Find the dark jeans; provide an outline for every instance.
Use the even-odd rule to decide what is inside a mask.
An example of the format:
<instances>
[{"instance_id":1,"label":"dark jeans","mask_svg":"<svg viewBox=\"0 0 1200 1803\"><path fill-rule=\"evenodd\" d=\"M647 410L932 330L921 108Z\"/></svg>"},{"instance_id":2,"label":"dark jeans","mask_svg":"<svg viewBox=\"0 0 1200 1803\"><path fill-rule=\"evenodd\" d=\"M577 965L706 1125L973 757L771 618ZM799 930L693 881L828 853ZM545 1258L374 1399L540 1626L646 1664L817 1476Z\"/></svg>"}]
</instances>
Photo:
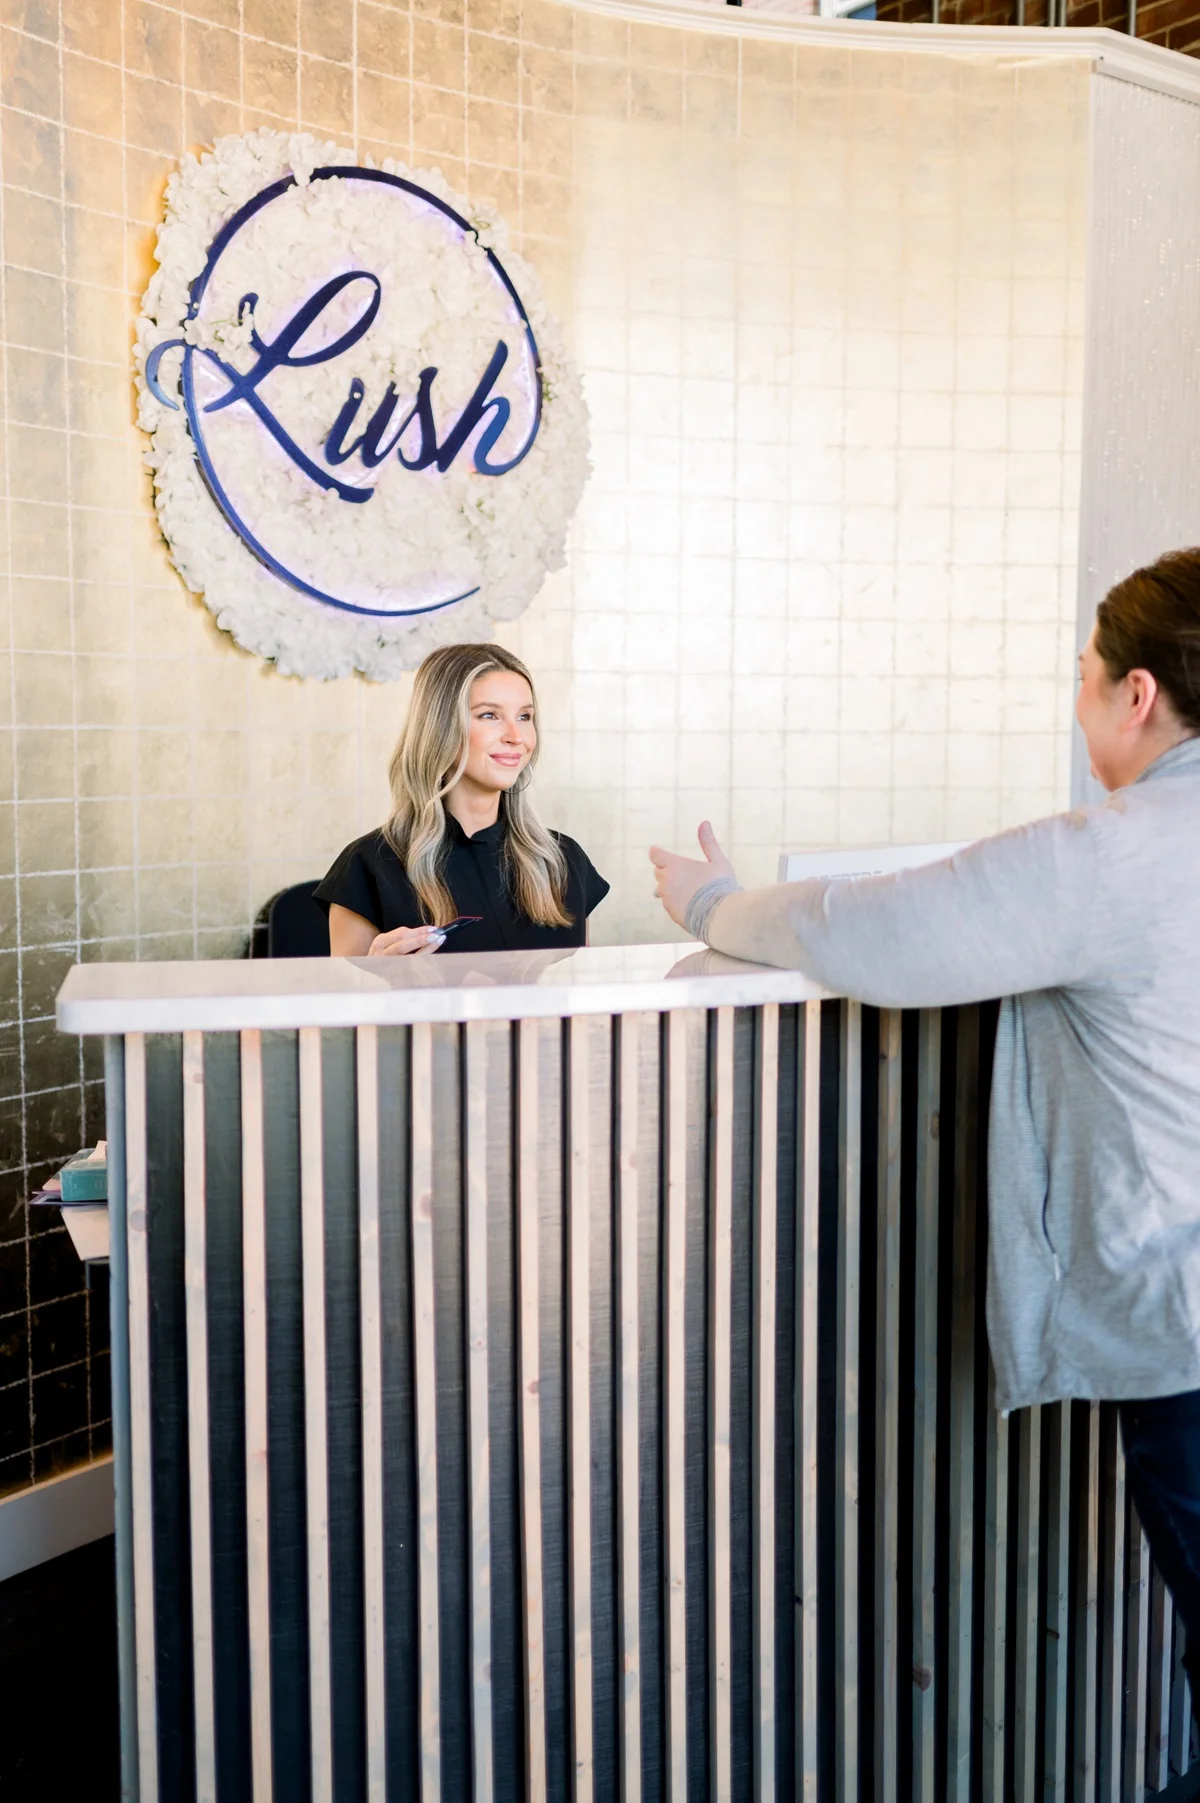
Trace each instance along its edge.
<instances>
[{"instance_id":1,"label":"dark jeans","mask_svg":"<svg viewBox=\"0 0 1200 1803\"><path fill-rule=\"evenodd\" d=\"M1184 1660L1190 1682L1193 1711L1200 1724L1200 1394L1200 1390L1119 1404L1119 1417L1126 1462L1126 1477L1148 1544L1187 1632L1187 1649Z\"/></svg>"}]
</instances>

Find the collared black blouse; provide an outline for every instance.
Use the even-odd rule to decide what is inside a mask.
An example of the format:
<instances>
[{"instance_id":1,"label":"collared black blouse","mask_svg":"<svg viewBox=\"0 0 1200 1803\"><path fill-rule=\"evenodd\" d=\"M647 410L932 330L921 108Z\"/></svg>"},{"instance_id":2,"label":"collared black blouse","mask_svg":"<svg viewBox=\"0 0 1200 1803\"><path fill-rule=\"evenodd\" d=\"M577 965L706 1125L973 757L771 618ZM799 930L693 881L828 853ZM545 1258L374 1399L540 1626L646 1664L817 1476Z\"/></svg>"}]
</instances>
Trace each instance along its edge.
<instances>
[{"instance_id":1,"label":"collared black blouse","mask_svg":"<svg viewBox=\"0 0 1200 1803\"><path fill-rule=\"evenodd\" d=\"M446 816L450 845L443 874L458 914L482 916L480 922L456 929L439 949L459 953L579 946L585 943L587 918L609 891L609 883L599 875L578 843L566 835L553 833L567 863L565 905L573 924L560 928L538 925L518 912L505 883L500 856L505 828L503 820L469 837L454 816ZM375 830L347 846L315 892L315 899L327 907L335 903L369 920L381 932L424 924L416 895L400 860L380 830Z\"/></svg>"}]
</instances>

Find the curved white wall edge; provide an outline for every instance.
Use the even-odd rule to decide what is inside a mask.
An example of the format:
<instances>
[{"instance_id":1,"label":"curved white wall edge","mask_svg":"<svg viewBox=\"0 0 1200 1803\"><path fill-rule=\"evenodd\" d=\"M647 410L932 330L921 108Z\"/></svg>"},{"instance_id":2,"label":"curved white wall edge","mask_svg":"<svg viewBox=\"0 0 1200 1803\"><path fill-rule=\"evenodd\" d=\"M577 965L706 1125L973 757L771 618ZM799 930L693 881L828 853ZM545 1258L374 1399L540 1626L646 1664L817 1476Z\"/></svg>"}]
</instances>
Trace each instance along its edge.
<instances>
[{"instance_id":1,"label":"curved white wall edge","mask_svg":"<svg viewBox=\"0 0 1200 1803\"><path fill-rule=\"evenodd\" d=\"M703 30L741 37L886 50L911 47L971 58L982 56L1021 60L1068 57L1090 60L1098 72L1200 105L1200 60L1105 28L956 26L796 16L764 7L720 4L715 0L560 0L579 9L650 23Z\"/></svg>"},{"instance_id":2,"label":"curved white wall edge","mask_svg":"<svg viewBox=\"0 0 1200 1803\"><path fill-rule=\"evenodd\" d=\"M114 1488L112 1456L107 1457L0 1499L0 1582L114 1532Z\"/></svg>"}]
</instances>

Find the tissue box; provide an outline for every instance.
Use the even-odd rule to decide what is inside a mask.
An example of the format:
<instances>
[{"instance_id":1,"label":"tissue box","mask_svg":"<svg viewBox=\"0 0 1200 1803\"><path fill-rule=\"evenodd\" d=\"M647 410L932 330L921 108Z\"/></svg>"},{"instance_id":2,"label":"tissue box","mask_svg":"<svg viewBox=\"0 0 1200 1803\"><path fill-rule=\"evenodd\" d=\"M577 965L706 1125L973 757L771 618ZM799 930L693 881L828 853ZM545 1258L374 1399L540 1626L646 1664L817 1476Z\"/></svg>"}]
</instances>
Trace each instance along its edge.
<instances>
[{"instance_id":1,"label":"tissue box","mask_svg":"<svg viewBox=\"0 0 1200 1803\"><path fill-rule=\"evenodd\" d=\"M107 1200L107 1175L106 1142L100 1142L93 1150L78 1154L64 1165L59 1173L61 1181L61 1199L63 1204L100 1202Z\"/></svg>"}]
</instances>

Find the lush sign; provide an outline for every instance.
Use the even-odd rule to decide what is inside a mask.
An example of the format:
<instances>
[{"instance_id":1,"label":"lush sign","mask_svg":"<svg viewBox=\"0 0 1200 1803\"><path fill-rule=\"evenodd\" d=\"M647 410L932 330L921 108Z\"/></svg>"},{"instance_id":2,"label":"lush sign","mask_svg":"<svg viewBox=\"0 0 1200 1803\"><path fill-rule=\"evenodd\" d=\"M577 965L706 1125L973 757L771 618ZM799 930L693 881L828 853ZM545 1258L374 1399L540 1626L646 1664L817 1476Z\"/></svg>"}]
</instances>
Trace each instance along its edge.
<instances>
[{"instance_id":1,"label":"lush sign","mask_svg":"<svg viewBox=\"0 0 1200 1803\"><path fill-rule=\"evenodd\" d=\"M328 145L264 132L220 141L209 157L187 160L168 190L168 213L159 235L159 271L146 299L140 335L143 425L151 432L158 512L178 568L241 642L297 674L338 675L354 667L383 678L414 664L435 642L471 636L521 611L563 554L564 533L586 475L586 423L580 394L530 270L505 253L502 226L441 189L440 179L352 165Z\"/></svg>"}]
</instances>

